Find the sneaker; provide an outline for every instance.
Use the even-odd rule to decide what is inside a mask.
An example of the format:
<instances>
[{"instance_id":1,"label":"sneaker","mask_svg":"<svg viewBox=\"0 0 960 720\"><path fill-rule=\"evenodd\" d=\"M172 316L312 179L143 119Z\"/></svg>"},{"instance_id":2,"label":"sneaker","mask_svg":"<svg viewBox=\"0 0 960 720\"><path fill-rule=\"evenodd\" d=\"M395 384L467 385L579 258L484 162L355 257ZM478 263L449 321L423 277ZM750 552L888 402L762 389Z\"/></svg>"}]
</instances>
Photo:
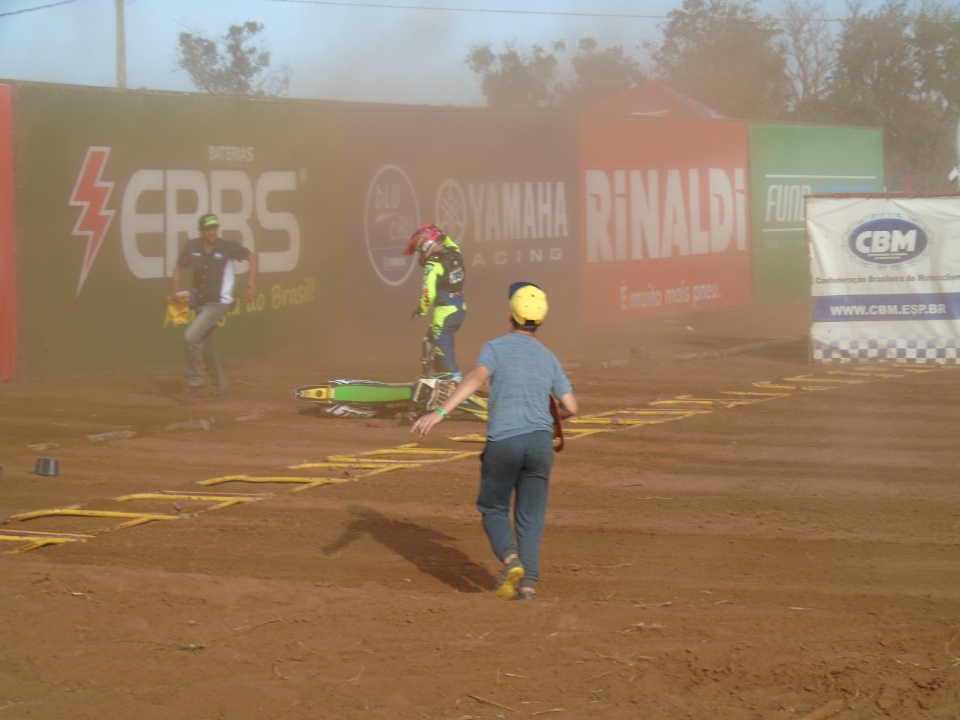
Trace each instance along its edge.
<instances>
[{"instance_id":1,"label":"sneaker","mask_svg":"<svg viewBox=\"0 0 960 720\"><path fill-rule=\"evenodd\" d=\"M211 403L215 403L220 401L226 395L227 391L227 387L220 388L214 389L207 401L207 402Z\"/></svg>"},{"instance_id":2,"label":"sneaker","mask_svg":"<svg viewBox=\"0 0 960 720\"><path fill-rule=\"evenodd\" d=\"M202 386L195 386L187 385L182 389L181 394L182 397L191 398L200 397L202 390Z\"/></svg>"},{"instance_id":3,"label":"sneaker","mask_svg":"<svg viewBox=\"0 0 960 720\"><path fill-rule=\"evenodd\" d=\"M527 588L522 588L517 594L514 599L521 601L531 601L537 599L537 594L535 590L525 589Z\"/></svg>"},{"instance_id":4,"label":"sneaker","mask_svg":"<svg viewBox=\"0 0 960 720\"><path fill-rule=\"evenodd\" d=\"M496 591L497 596L504 600L513 600L517 595L519 584L524 576L524 570L518 560L514 560L504 566L497 584Z\"/></svg>"}]
</instances>

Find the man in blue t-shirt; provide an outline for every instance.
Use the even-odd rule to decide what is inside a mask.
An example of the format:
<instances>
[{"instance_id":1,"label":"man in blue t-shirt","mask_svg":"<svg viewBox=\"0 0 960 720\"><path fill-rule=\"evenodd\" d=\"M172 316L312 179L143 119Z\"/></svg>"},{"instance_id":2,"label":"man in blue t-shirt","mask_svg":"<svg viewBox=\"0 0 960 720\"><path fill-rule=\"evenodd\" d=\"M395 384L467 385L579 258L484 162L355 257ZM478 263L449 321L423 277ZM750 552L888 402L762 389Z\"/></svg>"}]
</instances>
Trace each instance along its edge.
<instances>
[{"instance_id":1,"label":"man in blue t-shirt","mask_svg":"<svg viewBox=\"0 0 960 720\"><path fill-rule=\"evenodd\" d=\"M512 285L509 291L512 332L484 344L475 366L451 395L440 407L418 419L411 430L423 436L489 379L490 385L487 441L481 457L481 477L477 504L491 548L504 565L495 589L501 599L534 600L540 575L540 550L554 450L553 443L554 418L551 412L551 397L559 398L559 417L569 417L577 412L578 404L573 388L555 355L534 337L548 310L546 294L533 283L520 282ZM514 500L513 527L510 518L510 500Z\"/></svg>"},{"instance_id":2,"label":"man in blue t-shirt","mask_svg":"<svg viewBox=\"0 0 960 720\"><path fill-rule=\"evenodd\" d=\"M257 257L255 253L234 240L225 240L219 236L220 224L216 215L206 214L199 219L200 237L188 240L180 252L172 277L173 297L179 293L181 270L192 266L193 276L193 288L190 294L192 306L196 313L184 336L186 349L187 375L183 396L199 397L203 384L205 371L209 374L212 387L210 401L216 401L226 393L228 385L220 364L216 346L216 333L219 322L235 307L234 287L236 276L236 262L246 260L249 264L245 297L249 302L256 298Z\"/></svg>"}]
</instances>

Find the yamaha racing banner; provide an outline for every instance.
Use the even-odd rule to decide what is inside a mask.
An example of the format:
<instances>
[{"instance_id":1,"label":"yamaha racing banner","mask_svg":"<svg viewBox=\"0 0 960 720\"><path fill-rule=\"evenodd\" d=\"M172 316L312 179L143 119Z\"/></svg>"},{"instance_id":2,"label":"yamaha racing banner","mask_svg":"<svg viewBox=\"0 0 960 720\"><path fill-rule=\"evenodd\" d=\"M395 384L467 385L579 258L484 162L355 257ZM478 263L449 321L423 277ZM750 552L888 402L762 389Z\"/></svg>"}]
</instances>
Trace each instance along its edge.
<instances>
[{"instance_id":1,"label":"yamaha racing banner","mask_svg":"<svg viewBox=\"0 0 960 720\"><path fill-rule=\"evenodd\" d=\"M814 363L883 361L924 364L957 364L960 339L960 195L924 197L896 195L839 195L807 197L806 222L810 255L812 306L811 348Z\"/></svg>"},{"instance_id":2,"label":"yamaha racing banner","mask_svg":"<svg viewBox=\"0 0 960 720\"><path fill-rule=\"evenodd\" d=\"M579 311L578 279L579 275L576 152L576 116L566 113L500 113L475 108L353 105L345 109L345 129L340 144L344 160L344 205L350 235L343 242L354 288L349 307L362 330L352 341L360 352L364 343L374 353L389 347L401 349L416 360L427 322L410 323L411 312L419 303L424 272L416 257L404 255L410 235L422 224L435 223L461 248L466 276L463 290L468 316L457 338L457 354L462 364L472 363L483 341L507 330L507 288L519 279L542 286L550 298L550 323L576 318Z\"/></svg>"}]
</instances>

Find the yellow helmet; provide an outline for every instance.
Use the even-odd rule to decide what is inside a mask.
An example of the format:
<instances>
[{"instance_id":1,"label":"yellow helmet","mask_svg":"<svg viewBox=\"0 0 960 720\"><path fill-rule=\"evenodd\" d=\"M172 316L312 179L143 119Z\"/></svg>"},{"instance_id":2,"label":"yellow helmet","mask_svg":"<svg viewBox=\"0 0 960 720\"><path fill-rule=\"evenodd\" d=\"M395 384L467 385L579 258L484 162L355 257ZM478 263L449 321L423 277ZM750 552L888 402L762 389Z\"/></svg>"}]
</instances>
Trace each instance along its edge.
<instances>
[{"instance_id":1,"label":"yellow helmet","mask_svg":"<svg viewBox=\"0 0 960 720\"><path fill-rule=\"evenodd\" d=\"M543 290L536 285L528 282L518 282L512 284L510 288L510 310L513 318L520 326L529 325L537 326L541 324L547 313L548 309L547 297Z\"/></svg>"}]
</instances>

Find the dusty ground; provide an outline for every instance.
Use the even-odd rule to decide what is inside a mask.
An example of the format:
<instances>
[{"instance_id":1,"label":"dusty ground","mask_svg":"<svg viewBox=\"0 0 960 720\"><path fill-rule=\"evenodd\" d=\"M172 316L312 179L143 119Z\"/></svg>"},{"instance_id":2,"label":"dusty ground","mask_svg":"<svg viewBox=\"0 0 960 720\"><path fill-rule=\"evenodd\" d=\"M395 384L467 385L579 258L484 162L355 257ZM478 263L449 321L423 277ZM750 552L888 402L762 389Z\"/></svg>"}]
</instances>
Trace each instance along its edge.
<instances>
[{"instance_id":1,"label":"dusty ground","mask_svg":"<svg viewBox=\"0 0 960 720\"><path fill-rule=\"evenodd\" d=\"M753 346L761 341L806 333L806 307L784 305L712 312L638 326L571 333L545 326L542 336L572 372L584 417L621 409L612 422L568 424L568 443L555 468L538 603L503 602L490 592L497 571L473 505L479 465L474 456L373 454L415 441L406 428L389 421L336 421L303 414L290 389L341 375L406 380L411 362L360 357L347 365L279 359L229 367L232 396L217 406L178 399L179 372L0 386L0 531L29 531L69 542L23 551L26 539L0 542L0 719L143 720L577 718L764 720L960 718L960 370L810 366L803 341ZM443 423L419 448L475 453L480 445L449 438L483 431L483 424L464 419ZM31 474L40 455L59 459L58 477ZM96 443L87 435L133 429L135 437ZM108 531L150 513L168 518ZM71 505L93 514L78 517L48 512ZM731 349L737 352L686 360L677 357ZM209 428L173 429L189 420L206 422ZM393 459L421 462L384 471ZM200 484L241 474L246 480ZM36 520L10 517L45 510Z\"/></svg>"}]
</instances>

